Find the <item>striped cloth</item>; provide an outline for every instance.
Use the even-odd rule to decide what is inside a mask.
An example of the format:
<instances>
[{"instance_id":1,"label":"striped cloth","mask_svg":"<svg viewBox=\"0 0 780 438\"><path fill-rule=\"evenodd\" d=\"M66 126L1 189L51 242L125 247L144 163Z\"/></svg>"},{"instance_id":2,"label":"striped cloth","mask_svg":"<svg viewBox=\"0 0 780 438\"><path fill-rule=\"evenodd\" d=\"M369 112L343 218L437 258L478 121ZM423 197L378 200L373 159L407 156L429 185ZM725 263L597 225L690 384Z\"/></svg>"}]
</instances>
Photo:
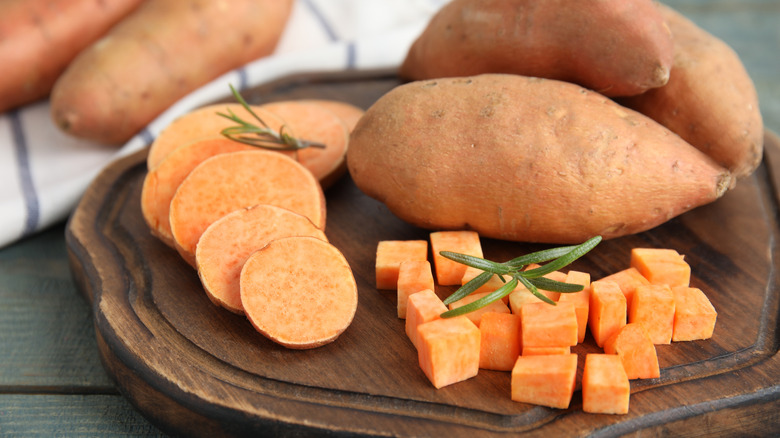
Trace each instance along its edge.
<instances>
[{"instance_id":1,"label":"striped cloth","mask_svg":"<svg viewBox=\"0 0 780 438\"><path fill-rule=\"evenodd\" d=\"M297 0L289 22L274 54L250 63L215 80L178 101L119 149L72 138L61 133L51 121L48 104L45 100L0 114L0 247L6 246L63 220L68 216L93 178L111 161L147 146L167 124L183 113L229 94L228 84L236 85L240 89L255 86L293 73L335 71L354 69L392 68L398 66L405 56L409 46L424 28L430 18L447 0Z\"/></svg>"}]
</instances>

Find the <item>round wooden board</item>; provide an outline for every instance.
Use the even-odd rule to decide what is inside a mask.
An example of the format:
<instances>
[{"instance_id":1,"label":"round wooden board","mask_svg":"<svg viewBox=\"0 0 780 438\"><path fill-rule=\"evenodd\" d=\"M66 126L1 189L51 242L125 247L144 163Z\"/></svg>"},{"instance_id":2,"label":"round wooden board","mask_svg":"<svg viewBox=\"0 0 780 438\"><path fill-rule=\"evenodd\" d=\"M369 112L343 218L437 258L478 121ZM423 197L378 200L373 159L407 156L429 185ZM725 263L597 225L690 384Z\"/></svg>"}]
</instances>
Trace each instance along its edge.
<instances>
[{"instance_id":1,"label":"round wooden board","mask_svg":"<svg viewBox=\"0 0 780 438\"><path fill-rule=\"evenodd\" d=\"M429 232L403 223L379 203L360 193L347 175L326 191L328 210L327 238L347 256L359 286L359 307L353 323L336 342L314 350L294 351L276 345L255 332L246 319L214 306L203 291L196 273L172 250L151 236L141 215L139 196L146 169L146 149L115 162L94 181L69 221L66 236L75 281L93 306L95 327L104 365L124 395L153 423L168 433L187 436L304 435L481 436L527 433L532 436L619 435L652 431L688 435L778 431L780 399L778 343L778 195L780 143L774 134L766 134L766 157L759 170L718 201L685 214L651 231L605 242L570 268L591 272L594 280L627 267L631 247L671 247L684 254L693 271L692 285L704 289L720 314L711 340L678 343L657 347L662 374L658 379L632 381L630 414L620 416L583 414L580 391L576 391L569 410L556 410L510 401L510 373L481 370L477 377L436 391L418 367L416 353L404 334L404 322L396 317L395 293L375 289L374 256L379 240L427 239ZM400 81L390 72L294 75L243 93L253 103L292 98L327 98L347 101L365 108ZM489 259L507 259L545 246L483 239L483 249ZM585 343L573 349L580 355L580 374L585 353L599 351L589 334Z\"/></svg>"}]
</instances>

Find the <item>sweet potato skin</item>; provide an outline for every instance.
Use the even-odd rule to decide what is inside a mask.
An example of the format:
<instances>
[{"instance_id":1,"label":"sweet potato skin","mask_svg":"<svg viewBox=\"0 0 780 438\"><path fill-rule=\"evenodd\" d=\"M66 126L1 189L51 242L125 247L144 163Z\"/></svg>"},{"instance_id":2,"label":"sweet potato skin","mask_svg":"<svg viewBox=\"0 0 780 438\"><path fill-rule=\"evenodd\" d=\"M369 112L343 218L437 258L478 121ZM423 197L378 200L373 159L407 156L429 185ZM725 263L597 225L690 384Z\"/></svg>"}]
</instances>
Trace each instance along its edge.
<instances>
[{"instance_id":1,"label":"sweet potato skin","mask_svg":"<svg viewBox=\"0 0 780 438\"><path fill-rule=\"evenodd\" d=\"M228 3L203 0L159 0L145 2L101 39L77 56L54 85L51 96L51 113L55 124L68 134L106 144L122 144L178 99L211 80L254 59L270 54L276 46L292 7L292 0L237 1Z\"/></svg>"},{"instance_id":2,"label":"sweet potato skin","mask_svg":"<svg viewBox=\"0 0 780 438\"><path fill-rule=\"evenodd\" d=\"M730 170L736 177L741 178L751 174L760 163L763 155L763 123L756 89L750 77L736 52L723 41L701 28L675 10L665 5L659 6L672 31L675 45L675 58L668 83L641 95L620 99L620 103L647 115L665 126Z\"/></svg>"},{"instance_id":3,"label":"sweet potato skin","mask_svg":"<svg viewBox=\"0 0 780 438\"><path fill-rule=\"evenodd\" d=\"M488 74L464 78L453 78L405 83L386 94L367 110L353 132L347 162L353 181L366 194L386 204L396 216L414 225L430 229L473 229L485 238L552 243L579 243L597 234L607 239L648 230L692 208L718 199L732 184L731 175L712 160L657 123L598 94L570 83L515 75Z\"/></svg>"},{"instance_id":4,"label":"sweet potato skin","mask_svg":"<svg viewBox=\"0 0 780 438\"><path fill-rule=\"evenodd\" d=\"M673 48L671 35L654 2L647 0L605 0L599 1L535 0L455 0L442 8L411 48L399 72L402 77L414 80L458 76L469 76L484 73L510 73L569 81L611 96L635 95L666 83L672 63Z\"/></svg>"}]
</instances>

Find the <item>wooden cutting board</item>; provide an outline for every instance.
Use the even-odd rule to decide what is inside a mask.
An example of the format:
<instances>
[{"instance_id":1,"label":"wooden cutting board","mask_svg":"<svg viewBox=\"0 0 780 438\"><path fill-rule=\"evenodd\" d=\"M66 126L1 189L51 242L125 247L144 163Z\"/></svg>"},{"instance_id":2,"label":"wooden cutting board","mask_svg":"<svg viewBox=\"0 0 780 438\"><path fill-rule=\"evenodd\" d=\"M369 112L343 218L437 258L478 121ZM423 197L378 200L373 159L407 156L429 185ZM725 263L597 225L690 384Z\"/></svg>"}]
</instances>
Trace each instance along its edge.
<instances>
[{"instance_id":1,"label":"wooden cutting board","mask_svg":"<svg viewBox=\"0 0 780 438\"><path fill-rule=\"evenodd\" d=\"M359 305L353 324L336 342L314 350L290 351L261 337L244 318L212 305L202 289L196 273L172 250L151 236L141 216L139 196L146 171L144 150L116 161L94 181L69 221L66 237L74 278L93 308L95 327L103 363L123 394L153 423L168 433L188 436L299 435L485 436L524 433L534 436L614 435L660 433L692 436L739 432L774 433L780 429L780 393L778 247L778 195L780 168L780 141L772 133L766 135L766 159L756 173L715 203L698 208L646 233L604 242L570 268L591 272L594 280L628 266L631 247L670 247L685 255L693 270L692 285L705 290L719 313L713 339L657 346L662 373L659 379L633 381L629 415L583 414L579 384L569 409L557 410L510 401L510 373L481 370L477 377L436 391L418 368L415 350L404 335L404 322L396 317L395 293L375 290L374 255L379 240L427 239L429 232L401 222L379 203L361 194L347 175L328 190L328 237L347 257L359 286ZM249 91L244 96L253 103L292 98L326 98L344 100L365 108L400 82L391 71L290 76ZM504 260L545 246L483 239L483 249L487 258ZM599 351L589 334L584 344L573 349L580 355L580 375L585 353Z\"/></svg>"}]
</instances>

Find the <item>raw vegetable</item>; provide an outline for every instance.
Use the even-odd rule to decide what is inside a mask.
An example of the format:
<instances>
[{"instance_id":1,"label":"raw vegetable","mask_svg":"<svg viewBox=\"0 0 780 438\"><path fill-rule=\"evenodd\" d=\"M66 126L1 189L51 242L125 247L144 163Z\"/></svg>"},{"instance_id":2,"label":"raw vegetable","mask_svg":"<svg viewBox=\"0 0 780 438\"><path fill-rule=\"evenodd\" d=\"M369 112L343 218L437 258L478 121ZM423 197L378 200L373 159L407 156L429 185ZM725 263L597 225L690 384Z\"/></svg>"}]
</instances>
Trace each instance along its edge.
<instances>
[{"instance_id":1,"label":"raw vegetable","mask_svg":"<svg viewBox=\"0 0 780 438\"><path fill-rule=\"evenodd\" d=\"M635 267L630 267L611 274L599 280L616 282L626 298L627 306L630 306L635 291L638 286L650 284L649 280L642 275Z\"/></svg>"},{"instance_id":2,"label":"raw vegetable","mask_svg":"<svg viewBox=\"0 0 780 438\"><path fill-rule=\"evenodd\" d=\"M298 236L308 236L327 241L327 236L306 217L283 208L260 204L237 210L223 216L207 227L198 241L195 253L197 271L202 284L211 301L234 313L243 314L239 284L239 279L242 267L250 255L274 240L285 237Z\"/></svg>"},{"instance_id":3,"label":"raw vegetable","mask_svg":"<svg viewBox=\"0 0 780 438\"><path fill-rule=\"evenodd\" d=\"M481 335L480 350L480 369L486 369L504 371L511 371L520 353L520 316L515 314L490 312L483 315L479 326Z\"/></svg>"},{"instance_id":4,"label":"raw vegetable","mask_svg":"<svg viewBox=\"0 0 780 438\"><path fill-rule=\"evenodd\" d=\"M550 355L567 354L571 353L571 346L549 347L535 347L523 346L522 351L522 356L546 355Z\"/></svg>"},{"instance_id":5,"label":"raw vegetable","mask_svg":"<svg viewBox=\"0 0 780 438\"><path fill-rule=\"evenodd\" d=\"M511 400L560 409L565 409L569 407L574 392L578 358L576 354L560 354L554 355L522 356L518 358L511 374Z\"/></svg>"},{"instance_id":6,"label":"raw vegetable","mask_svg":"<svg viewBox=\"0 0 780 438\"><path fill-rule=\"evenodd\" d=\"M646 330L653 344L667 344L671 342L674 326L675 304L674 294L667 284L661 285L645 285L637 288L628 311L628 323L640 323Z\"/></svg>"},{"instance_id":7,"label":"raw vegetable","mask_svg":"<svg viewBox=\"0 0 780 438\"><path fill-rule=\"evenodd\" d=\"M612 335L605 343L603 347L605 353L619 355L628 379L641 379L656 378L660 377L660 370L655 346L642 324L634 323L629 323Z\"/></svg>"},{"instance_id":8,"label":"raw vegetable","mask_svg":"<svg viewBox=\"0 0 780 438\"><path fill-rule=\"evenodd\" d=\"M590 413L613 414L627 414L629 408L630 384L619 356L610 354L597 354L591 353L586 355L582 381L583 411Z\"/></svg>"},{"instance_id":9,"label":"raw vegetable","mask_svg":"<svg viewBox=\"0 0 780 438\"><path fill-rule=\"evenodd\" d=\"M577 319L578 329L578 342L583 343L586 334L589 314L590 290L590 274L580 271L570 270L567 274L563 282L571 284L578 284L583 286L583 291L561 294L558 303L571 302L574 306Z\"/></svg>"},{"instance_id":10,"label":"raw vegetable","mask_svg":"<svg viewBox=\"0 0 780 438\"><path fill-rule=\"evenodd\" d=\"M477 375L479 368L480 347L481 337L479 329L465 316L445 319L437 319L418 326L419 343L418 348L418 359L420 367L436 389L468 379Z\"/></svg>"},{"instance_id":11,"label":"raw vegetable","mask_svg":"<svg viewBox=\"0 0 780 438\"><path fill-rule=\"evenodd\" d=\"M142 2L138 0L122 0L107 2L88 0L7 0L0 3L0 65L5 66L0 81L0 112L40 99L48 95L55 81L77 54L105 33L120 20L135 9Z\"/></svg>"},{"instance_id":12,"label":"raw vegetable","mask_svg":"<svg viewBox=\"0 0 780 438\"><path fill-rule=\"evenodd\" d=\"M738 56L731 47L668 6L660 4L660 9L673 34L675 49L675 56L668 84L637 96L621 100L622 104L642 112L675 132L692 145L698 148L736 176L742 178L751 174L761 162L763 151L763 139L764 131L757 93L752 80Z\"/></svg>"},{"instance_id":13,"label":"raw vegetable","mask_svg":"<svg viewBox=\"0 0 780 438\"><path fill-rule=\"evenodd\" d=\"M655 3L649 0L567 1L563 0L456 0L443 7L412 46L399 72L402 77L414 80L493 73L509 73L563 80L579 84L609 96L634 95L665 84L668 80L673 56L672 37Z\"/></svg>"},{"instance_id":14,"label":"raw vegetable","mask_svg":"<svg viewBox=\"0 0 780 438\"><path fill-rule=\"evenodd\" d=\"M298 349L314 348L334 341L351 323L357 308L358 299L357 286L349 264L337 248L319 238L298 236L275 239L249 257L241 270L240 279L241 302L245 313L252 325L262 334L277 343L289 348Z\"/></svg>"},{"instance_id":15,"label":"raw vegetable","mask_svg":"<svg viewBox=\"0 0 780 438\"><path fill-rule=\"evenodd\" d=\"M635 268L652 284L665 284L671 287L682 286L688 286L690 282L691 269L689 264L684 261L684 256L680 255L676 250L665 248L633 248L631 251L630 262L630 266Z\"/></svg>"},{"instance_id":16,"label":"raw vegetable","mask_svg":"<svg viewBox=\"0 0 780 438\"><path fill-rule=\"evenodd\" d=\"M440 318L441 313L448 309L432 289L427 289L408 296L407 310L405 324L405 331L410 340L415 347L419 349L419 340L418 327L423 324Z\"/></svg>"},{"instance_id":17,"label":"raw vegetable","mask_svg":"<svg viewBox=\"0 0 780 438\"><path fill-rule=\"evenodd\" d=\"M405 318L407 311L407 301L409 296L417 292L424 290L435 290L435 285L430 262L426 260L411 260L402 262L401 263L398 270L397 303L398 318Z\"/></svg>"},{"instance_id":18,"label":"raw vegetable","mask_svg":"<svg viewBox=\"0 0 780 438\"><path fill-rule=\"evenodd\" d=\"M439 285L461 285L467 266L448 259L440 254L443 251L447 251L470 255L481 258L483 255L478 233L472 231L461 230L457 231L441 231L430 233L430 239L433 257L436 279Z\"/></svg>"},{"instance_id":19,"label":"raw vegetable","mask_svg":"<svg viewBox=\"0 0 780 438\"><path fill-rule=\"evenodd\" d=\"M187 262L195 267L195 248L201 235L210 224L231 211L259 204L269 204L288 209L307 217L320 229L324 229L326 216L324 195L319 184L308 170L292 159L276 152L261 150L252 150L219 154L204 161L195 168L179 186L171 202L169 215L172 235L178 251Z\"/></svg>"},{"instance_id":20,"label":"raw vegetable","mask_svg":"<svg viewBox=\"0 0 780 438\"><path fill-rule=\"evenodd\" d=\"M717 317L717 312L710 301L701 289L682 286L672 288L675 301L674 329L672 341L688 341L704 339L708 339L712 337Z\"/></svg>"},{"instance_id":21,"label":"raw vegetable","mask_svg":"<svg viewBox=\"0 0 780 438\"><path fill-rule=\"evenodd\" d=\"M578 322L573 303L559 303L553 306L541 302L525 304L520 310L521 322L521 335L523 348L530 347L562 347L578 345Z\"/></svg>"},{"instance_id":22,"label":"raw vegetable","mask_svg":"<svg viewBox=\"0 0 780 438\"><path fill-rule=\"evenodd\" d=\"M602 348L606 341L610 336L621 329L627 322L627 309L625 297L617 284L610 281L599 280L591 283L589 311L589 315L588 322L590 331L598 346Z\"/></svg>"},{"instance_id":23,"label":"raw vegetable","mask_svg":"<svg viewBox=\"0 0 780 438\"><path fill-rule=\"evenodd\" d=\"M465 316L473 322L477 327L481 327L481 320L484 315L490 313L510 313L510 308L501 300L495 300L485 306L465 314ZM457 301L451 303L447 306L451 310L467 305L490 294L492 292L483 292L479 293L475 292Z\"/></svg>"},{"instance_id":24,"label":"raw vegetable","mask_svg":"<svg viewBox=\"0 0 780 438\"><path fill-rule=\"evenodd\" d=\"M389 290L393 290L397 289L400 264L406 261L427 261L428 255L428 242L425 240L402 241L398 240L381 241L377 244L375 265L376 285L377 289Z\"/></svg>"},{"instance_id":25,"label":"raw vegetable","mask_svg":"<svg viewBox=\"0 0 780 438\"><path fill-rule=\"evenodd\" d=\"M361 108L346 102L326 99L305 99L298 102L309 105L311 104L321 106L330 111L341 119L350 133L359 120L363 115L365 111Z\"/></svg>"},{"instance_id":26,"label":"raw vegetable","mask_svg":"<svg viewBox=\"0 0 780 438\"><path fill-rule=\"evenodd\" d=\"M156 0L143 3L102 38L77 56L55 83L51 95L51 113L55 124L67 134L107 144L122 144L175 102L198 87L219 76L248 62L272 53L285 26L293 4L292 0L237 1L227 3L204 0Z\"/></svg>"},{"instance_id":27,"label":"raw vegetable","mask_svg":"<svg viewBox=\"0 0 780 438\"><path fill-rule=\"evenodd\" d=\"M651 229L688 210L718 199L734 183L731 174L702 153L651 119L572 83L513 75L487 74L479 76L412 82L394 88L369 108L352 133L347 162L353 181L366 194L386 204L395 215L409 223L427 229L472 229L483 237L526 242L561 243L581 242L597 234L610 239Z\"/></svg>"}]
</instances>

